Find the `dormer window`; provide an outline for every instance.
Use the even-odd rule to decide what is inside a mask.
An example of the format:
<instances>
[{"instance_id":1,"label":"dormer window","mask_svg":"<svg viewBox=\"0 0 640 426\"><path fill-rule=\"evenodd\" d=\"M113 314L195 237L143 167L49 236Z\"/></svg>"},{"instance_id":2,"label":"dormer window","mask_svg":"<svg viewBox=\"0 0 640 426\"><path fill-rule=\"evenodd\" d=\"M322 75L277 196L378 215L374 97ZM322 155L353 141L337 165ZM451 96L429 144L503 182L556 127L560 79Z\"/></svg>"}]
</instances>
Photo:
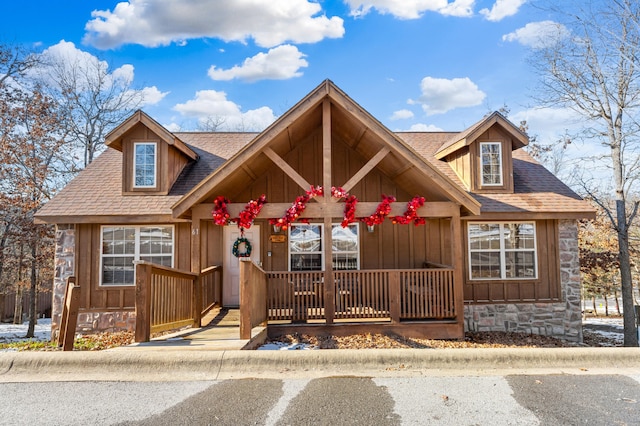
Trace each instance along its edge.
<instances>
[{"instance_id":1,"label":"dormer window","mask_svg":"<svg viewBox=\"0 0 640 426\"><path fill-rule=\"evenodd\" d=\"M502 186L503 182L502 157L502 144L499 142L480 142L481 166L482 186Z\"/></svg>"},{"instance_id":2,"label":"dormer window","mask_svg":"<svg viewBox=\"0 0 640 426\"><path fill-rule=\"evenodd\" d=\"M134 188L156 188L157 164L157 144L152 142L136 142L134 145L134 160L133 164L134 174Z\"/></svg>"}]
</instances>

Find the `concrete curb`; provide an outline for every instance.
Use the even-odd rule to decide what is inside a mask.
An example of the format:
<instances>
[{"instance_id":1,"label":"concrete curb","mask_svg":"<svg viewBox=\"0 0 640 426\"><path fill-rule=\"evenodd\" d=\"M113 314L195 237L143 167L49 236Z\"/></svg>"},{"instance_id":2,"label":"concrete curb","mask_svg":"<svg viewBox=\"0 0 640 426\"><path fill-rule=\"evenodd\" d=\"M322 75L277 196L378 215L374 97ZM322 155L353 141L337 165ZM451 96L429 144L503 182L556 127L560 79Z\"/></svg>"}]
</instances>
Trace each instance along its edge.
<instances>
[{"instance_id":1,"label":"concrete curb","mask_svg":"<svg viewBox=\"0 0 640 426\"><path fill-rule=\"evenodd\" d=\"M0 353L0 382L67 381L160 381L213 380L253 377L322 377L340 375L369 376L443 375L485 375L524 374L543 371L570 374L584 374L588 372L632 370L633 374L640 374L640 348L541 348L532 349L518 348L514 349L440 349L436 350L414 349L320 350L292 351L126 351L76 352L12 352Z\"/></svg>"}]
</instances>

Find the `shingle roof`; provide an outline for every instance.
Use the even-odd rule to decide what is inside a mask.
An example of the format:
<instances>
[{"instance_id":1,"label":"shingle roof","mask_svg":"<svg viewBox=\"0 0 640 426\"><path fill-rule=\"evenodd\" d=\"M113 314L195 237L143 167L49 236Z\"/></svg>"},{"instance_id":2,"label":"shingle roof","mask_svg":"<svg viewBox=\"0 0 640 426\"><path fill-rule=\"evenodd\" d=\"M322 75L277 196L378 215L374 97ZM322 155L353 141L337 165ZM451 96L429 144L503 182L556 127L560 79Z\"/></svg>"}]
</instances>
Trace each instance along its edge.
<instances>
[{"instance_id":1,"label":"shingle roof","mask_svg":"<svg viewBox=\"0 0 640 426\"><path fill-rule=\"evenodd\" d=\"M74 179L36 214L39 219L45 221L63 221L65 217L96 216L137 216L139 221L144 221L144 217L161 216L171 217L171 207L182 198L185 194L257 136L257 133L174 133L200 156L199 160L191 163L184 169L168 195L122 195L122 153L110 147ZM570 213L591 211L588 205L576 194L546 169L534 160L522 148L513 152L514 194L472 194L482 205L482 213L505 213L520 212L543 213ZM452 168L445 162L434 158L435 151L457 134L446 132L401 132L395 133L427 161L464 189L463 183Z\"/></svg>"}]
</instances>

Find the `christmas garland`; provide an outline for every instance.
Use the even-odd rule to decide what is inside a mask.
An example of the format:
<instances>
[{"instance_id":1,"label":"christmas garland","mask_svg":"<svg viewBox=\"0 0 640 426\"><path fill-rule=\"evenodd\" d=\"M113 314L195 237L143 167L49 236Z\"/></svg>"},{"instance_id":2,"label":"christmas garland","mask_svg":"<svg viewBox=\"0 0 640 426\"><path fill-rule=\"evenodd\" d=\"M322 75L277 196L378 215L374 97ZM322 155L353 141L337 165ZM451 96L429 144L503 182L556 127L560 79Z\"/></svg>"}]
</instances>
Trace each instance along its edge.
<instances>
[{"instance_id":1,"label":"christmas garland","mask_svg":"<svg viewBox=\"0 0 640 426\"><path fill-rule=\"evenodd\" d=\"M232 250L232 254L237 258L244 257L250 257L252 250L252 246L250 242L243 234L242 236L238 237L234 243ZM240 253L240 245L244 243L244 251Z\"/></svg>"},{"instance_id":2,"label":"christmas garland","mask_svg":"<svg viewBox=\"0 0 640 426\"><path fill-rule=\"evenodd\" d=\"M359 218L368 226L372 226L382 224L391 211L391 204L397 200L394 196L390 196L382 195L382 201L378 205L374 213L367 217Z\"/></svg>"},{"instance_id":3,"label":"christmas garland","mask_svg":"<svg viewBox=\"0 0 640 426\"><path fill-rule=\"evenodd\" d=\"M316 187L312 185L310 189L304 195L298 196L282 217L278 218L273 218L269 220L270 224L279 227L284 230L288 228L292 222L296 221L306 208L306 205L310 199L317 196L321 196L324 194L323 189L320 185ZM304 219L300 221L306 222Z\"/></svg>"},{"instance_id":4,"label":"christmas garland","mask_svg":"<svg viewBox=\"0 0 640 426\"><path fill-rule=\"evenodd\" d=\"M263 193L257 200L250 200L245 207L240 213L238 218L230 219L227 206L230 202L225 196L218 196L214 201L214 209L212 213L215 225L225 225L230 222L235 222L240 229L249 229L260 212L264 204L266 204L266 197Z\"/></svg>"},{"instance_id":5,"label":"christmas garland","mask_svg":"<svg viewBox=\"0 0 640 426\"><path fill-rule=\"evenodd\" d=\"M378 205L374 213L367 217L355 217L356 207L358 200L356 196L350 194L340 187L331 187L331 196L338 199L345 198L345 206L341 226L345 227L358 220L363 222L368 226L381 225L391 212L391 204L397 200L394 196L382 195L382 200ZM230 218L227 207L230 202L225 196L218 196L214 201L214 209L212 213L215 225L225 225L230 222L235 222L240 229L249 229L255 219L266 202L266 197L263 193L257 200L250 200L240 213L238 218ZM286 230L294 221L309 222L300 218L306 208L308 202L315 197L324 195L323 187L319 186L311 186L310 190L306 191L304 195L298 196L282 217L269 219L270 224ZM395 216L391 219L393 224L408 224L412 222L417 226L426 224L425 219L417 215L417 210L425 204L425 197L416 196L407 203L407 208L402 216ZM250 255L251 248L249 243L248 250ZM233 248L236 252L236 244ZM247 243L249 241L240 241Z\"/></svg>"},{"instance_id":6,"label":"christmas garland","mask_svg":"<svg viewBox=\"0 0 640 426\"><path fill-rule=\"evenodd\" d=\"M426 222L424 218L417 215L417 210L425 204L425 198L420 196L415 196L412 200L408 202L406 211L404 212L403 216L396 216L392 219L392 223L407 224L411 223L413 221L416 226L420 225L424 225Z\"/></svg>"}]
</instances>

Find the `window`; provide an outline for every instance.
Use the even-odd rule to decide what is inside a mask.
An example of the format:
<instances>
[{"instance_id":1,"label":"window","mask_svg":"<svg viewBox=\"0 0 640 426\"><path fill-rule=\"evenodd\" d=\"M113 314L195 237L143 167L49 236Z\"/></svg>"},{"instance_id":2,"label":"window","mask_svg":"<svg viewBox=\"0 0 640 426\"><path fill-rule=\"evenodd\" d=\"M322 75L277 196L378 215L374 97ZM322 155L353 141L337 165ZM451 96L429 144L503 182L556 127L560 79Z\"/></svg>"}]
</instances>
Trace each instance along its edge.
<instances>
[{"instance_id":1,"label":"window","mask_svg":"<svg viewBox=\"0 0 640 426\"><path fill-rule=\"evenodd\" d=\"M134 188L152 188L156 187L156 143L143 142L145 143L134 143Z\"/></svg>"},{"instance_id":2,"label":"window","mask_svg":"<svg viewBox=\"0 0 640 426\"><path fill-rule=\"evenodd\" d=\"M100 285L109 286L135 285L134 271L135 272L134 262L140 260L169 267L173 266L173 226L114 227L104 226L102 232L101 275Z\"/></svg>"},{"instance_id":3,"label":"window","mask_svg":"<svg viewBox=\"0 0 640 426\"><path fill-rule=\"evenodd\" d=\"M294 271L316 271L323 270L324 265L323 236L323 224L302 224L300 225L292 225L289 229L289 270ZM335 223L332 227L332 253L334 270L352 270L359 269L359 229L358 224L351 224L345 228Z\"/></svg>"},{"instance_id":4,"label":"window","mask_svg":"<svg viewBox=\"0 0 640 426\"><path fill-rule=\"evenodd\" d=\"M537 279L536 239L535 234L535 223L523 223L468 223L468 232L470 278L474 280L501 279Z\"/></svg>"},{"instance_id":5,"label":"window","mask_svg":"<svg viewBox=\"0 0 640 426\"><path fill-rule=\"evenodd\" d=\"M482 186L502 186L502 157L501 142L482 142L480 146L482 182Z\"/></svg>"}]
</instances>

